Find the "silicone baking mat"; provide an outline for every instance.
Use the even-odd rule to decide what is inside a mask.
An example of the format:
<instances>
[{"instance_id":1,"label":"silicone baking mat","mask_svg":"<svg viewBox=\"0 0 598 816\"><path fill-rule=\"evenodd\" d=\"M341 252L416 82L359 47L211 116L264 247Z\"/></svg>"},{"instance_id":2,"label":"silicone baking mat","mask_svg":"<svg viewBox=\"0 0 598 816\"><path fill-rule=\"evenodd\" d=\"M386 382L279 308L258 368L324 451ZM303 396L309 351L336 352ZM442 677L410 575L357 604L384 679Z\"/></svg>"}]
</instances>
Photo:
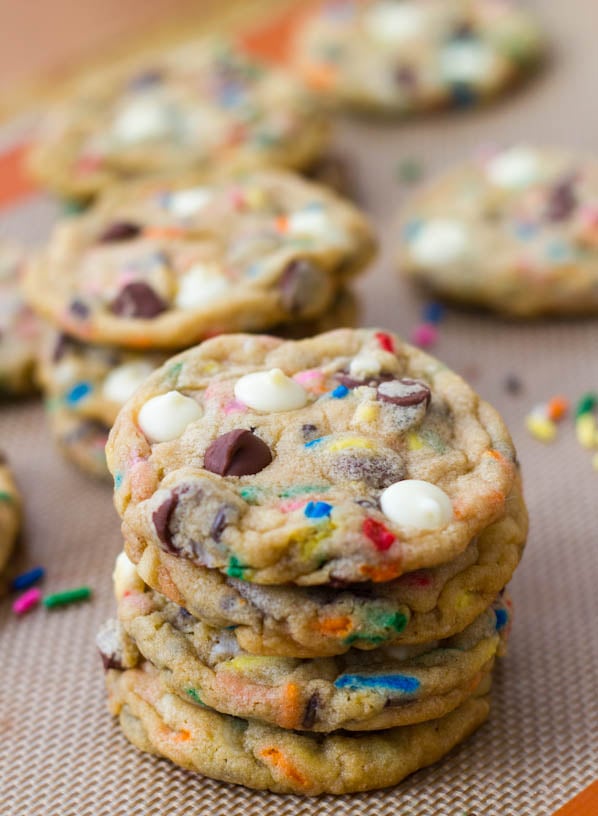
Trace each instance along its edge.
<instances>
[{"instance_id":1,"label":"silicone baking mat","mask_svg":"<svg viewBox=\"0 0 598 816\"><path fill-rule=\"evenodd\" d=\"M9 599L0 599L0 815L5 816L142 816L180 814L264 816L335 814L394 816L546 816L555 812L598 777L598 628L595 624L598 577L598 473L592 469L591 454L577 445L572 420L565 420L554 443L546 446L527 435L523 419L533 405L559 393L575 401L583 392L598 388L598 320L517 324L450 309L441 325L435 353L463 374L506 415L520 453L532 522L528 550L513 584L516 618L510 650L496 678L492 719L471 739L436 766L421 771L394 789L355 796L312 800L254 792L200 778L138 752L128 744L106 710L101 666L94 647L95 630L114 609L110 583L113 560L119 549L118 525L109 487L91 481L63 461L51 445L40 404L34 400L0 408L0 444L9 454L26 500L26 529L15 571L41 563L47 569L45 592L86 584L94 588L92 602L49 612L39 608L20 620L11 613ZM485 143L526 140L590 149L598 145L598 106L594 104L598 58L595 42L598 14L595 0L536 0L533 5L552 39L554 54L545 71L525 88L486 110L436 116L405 124L340 120L334 141L355 175L361 202L379 226L382 246L380 257L357 287L363 303L363 324L389 327L407 336L419 322L423 301L396 278L392 261L395 210L409 188L399 180L401 164L416 162L427 175ZM16 166L34 116L23 115L0 130L0 234L34 245L43 241L60 207L25 184ZM244 40L253 48L281 57L292 20L280 2L267 24L244 25ZM598 815L596 786L563 811L567 816ZM509 375L521 380L521 393L512 395L504 386Z\"/></svg>"}]
</instances>

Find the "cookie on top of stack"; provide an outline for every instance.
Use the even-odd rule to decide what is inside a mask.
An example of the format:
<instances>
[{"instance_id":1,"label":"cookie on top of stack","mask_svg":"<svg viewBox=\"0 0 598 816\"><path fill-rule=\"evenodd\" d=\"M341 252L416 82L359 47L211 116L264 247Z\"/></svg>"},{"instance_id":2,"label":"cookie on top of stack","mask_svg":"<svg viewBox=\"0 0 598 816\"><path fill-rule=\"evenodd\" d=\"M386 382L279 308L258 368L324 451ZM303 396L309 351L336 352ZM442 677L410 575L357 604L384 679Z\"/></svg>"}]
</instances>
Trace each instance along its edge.
<instances>
[{"instance_id":1,"label":"cookie on top of stack","mask_svg":"<svg viewBox=\"0 0 598 816\"><path fill-rule=\"evenodd\" d=\"M154 179L111 190L85 213L58 224L45 251L30 262L25 284L30 303L59 333L47 337L40 370L55 437L67 455L93 474L106 475L104 451L107 432L122 404L149 373L167 357L166 350L185 348L211 335L238 330L307 333L350 319L355 306L344 288L350 278L362 270L373 255L375 243L371 227L354 207L326 189L285 171L264 170L204 185L189 177L169 181Z\"/></svg>"},{"instance_id":2,"label":"cookie on top of stack","mask_svg":"<svg viewBox=\"0 0 598 816\"><path fill-rule=\"evenodd\" d=\"M385 331L343 329L300 341L242 334L215 337L169 360L142 385L119 413L108 443L108 462L115 481L115 505L123 521L124 550L114 571L119 617L102 628L98 641L106 669L111 708L129 739L137 746L206 775L260 789L308 794L352 792L395 784L411 772L440 758L488 717L492 664L503 651L511 609L504 591L523 553L528 522L513 445L500 416L465 383L439 362Z\"/></svg>"}]
</instances>

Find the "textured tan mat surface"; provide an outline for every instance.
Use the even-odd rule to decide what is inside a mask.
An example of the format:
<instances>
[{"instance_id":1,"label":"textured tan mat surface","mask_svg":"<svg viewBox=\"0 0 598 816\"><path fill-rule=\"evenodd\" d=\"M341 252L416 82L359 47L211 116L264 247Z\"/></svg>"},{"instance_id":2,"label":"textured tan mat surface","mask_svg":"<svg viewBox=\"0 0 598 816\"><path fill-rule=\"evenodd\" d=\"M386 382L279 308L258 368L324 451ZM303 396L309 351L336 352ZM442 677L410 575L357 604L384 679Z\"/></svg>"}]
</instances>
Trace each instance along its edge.
<instances>
[{"instance_id":1,"label":"textured tan mat surface","mask_svg":"<svg viewBox=\"0 0 598 816\"><path fill-rule=\"evenodd\" d=\"M574 400L584 391L598 388L598 321L514 325L452 310L447 315L435 353L474 381L480 392L504 412L520 451L532 522L528 551L512 587L517 613L510 651L496 680L492 719L467 743L434 768L423 770L394 790L348 797L311 800L256 793L201 779L133 750L106 712L101 667L92 642L98 624L113 611L110 582L113 559L119 549L118 526L108 488L90 481L61 460L48 439L41 407L34 402L0 408L0 446L9 452L26 499L27 525L19 567L43 564L47 569L46 592L87 583L95 589L92 603L50 612L38 609L22 620L13 617L7 599L0 600L0 816L129 816L333 814L402 816L548 816L598 776L598 629L596 625L598 573L598 473L591 469L591 455L577 446L571 420L562 425L557 442L547 447L527 436L522 421L532 405L560 392ZM365 206L375 218L383 235L383 253L372 271L358 286L365 305L365 320L408 334L418 320L422 301L397 282L391 269L392 217L402 191L392 174L400 158L417 157L427 171L445 164L482 142L523 138L594 149L598 144L598 107L595 103L598 51L594 41L598 23L596 0L535 1L557 47L553 65L539 80L497 106L471 115L441 117L403 126L342 123L336 140L354 160ZM10 233L34 243L42 240L53 215L51 204L34 199L9 213L0 213L0 234ZM502 382L512 372L521 378L525 390L518 396L507 395Z\"/></svg>"}]
</instances>

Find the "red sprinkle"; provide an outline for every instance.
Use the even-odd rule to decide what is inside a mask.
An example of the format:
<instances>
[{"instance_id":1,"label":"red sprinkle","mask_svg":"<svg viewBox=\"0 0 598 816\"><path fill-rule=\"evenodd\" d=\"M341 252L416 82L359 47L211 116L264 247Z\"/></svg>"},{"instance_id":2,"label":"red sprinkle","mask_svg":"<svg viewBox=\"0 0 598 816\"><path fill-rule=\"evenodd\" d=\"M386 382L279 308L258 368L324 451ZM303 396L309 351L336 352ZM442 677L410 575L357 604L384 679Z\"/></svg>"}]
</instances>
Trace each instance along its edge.
<instances>
[{"instance_id":1,"label":"red sprinkle","mask_svg":"<svg viewBox=\"0 0 598 816\"><path fill-rule=\"evenodd\" d=\"M379 332L374 335L379 344L382 349L389 352L394 353L395 351L394 342L392 337L385 333Z\"/></svg>"},{"instance_id":2,"label":"red sprinkle","mask_svg":"<svg viewBox=\"0 0 598 816\"><path fill-rule=\"evenodd\" d=\"M392 545L396 539L394 535L381 523L372 518L366 518L363 523L362 527L364 535L371 540L378 551L387 551Z\"/></svg>"},{"instance_id":3,"label":"red sprinkle","mask_svg":"<svg viewBox=\"0 0 598 816\"><path fill-rule=\"evenodd\" d=\"M15 614L20 615L24 614L39 604L42 597L41 589L37 588L32 588L25 592L15 600L12 606L12 609Z\"/></svg>"}]
</instances>

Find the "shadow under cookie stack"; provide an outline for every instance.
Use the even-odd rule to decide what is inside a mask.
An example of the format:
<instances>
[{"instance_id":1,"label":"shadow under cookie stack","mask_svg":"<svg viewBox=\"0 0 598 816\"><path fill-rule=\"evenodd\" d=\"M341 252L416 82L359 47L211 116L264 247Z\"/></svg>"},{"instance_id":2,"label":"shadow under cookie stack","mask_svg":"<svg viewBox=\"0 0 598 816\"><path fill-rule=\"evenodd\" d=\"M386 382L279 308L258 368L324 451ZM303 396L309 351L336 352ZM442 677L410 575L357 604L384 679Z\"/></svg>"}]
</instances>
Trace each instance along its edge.
<instances>
[{"instance_id":1,"label":"shadow under cookie stack","mask_svg":"<svg viewBox=\"0 0 598 816\"><path fill-rule=\"evenodd\" d=\"M107 672L110 705L128 739L141 749L213 778L282 793L339 794L388 786L442 757L475 730L488 716L492 668L504 649L511 616L506 587L522 555L527 532L527 518L512 441L498 414L458 377L434 359L387 332L343 329L300 341L237 334L213 338L173 358L148 379L122 409L111 433L106 455L115 481L115 504L123 523L124 548L113 573L119 616L104 626L97 639Z\"/></svg>"}]
</instances>

